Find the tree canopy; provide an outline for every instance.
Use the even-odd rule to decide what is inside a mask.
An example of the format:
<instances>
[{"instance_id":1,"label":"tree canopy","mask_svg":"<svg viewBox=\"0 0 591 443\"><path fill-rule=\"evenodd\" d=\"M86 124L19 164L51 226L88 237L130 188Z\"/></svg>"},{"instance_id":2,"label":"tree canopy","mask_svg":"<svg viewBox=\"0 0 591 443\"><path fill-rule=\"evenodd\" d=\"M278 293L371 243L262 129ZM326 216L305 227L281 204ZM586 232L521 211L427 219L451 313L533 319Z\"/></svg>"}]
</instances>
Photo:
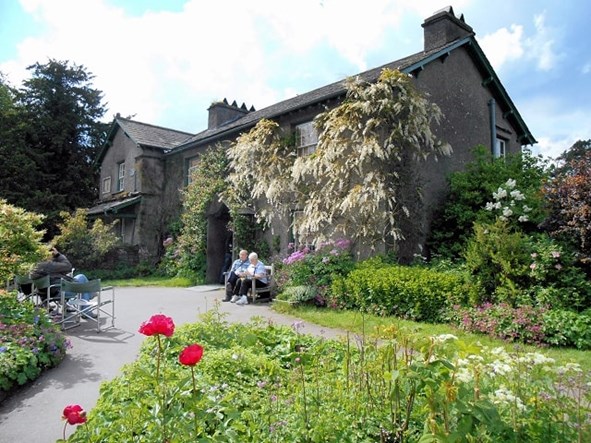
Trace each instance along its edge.
<instances>
[{"instance_id":1,"label":"tree canopy","mask_svg":"<svg viewBox=\"0 0 591 443\"><path fill-rule=\"evenodd\" d=\"M4 82L0 85L0 118L5 124L0 125L0 135L5 135L0 143L0 155L7 171L0 183L0 195L8 201L24 208L47 216L44 224L51 238L55 233L60 211L72 211L77 208L90 206L97 197L97 172L93 164L95 156L105 139L107 124L98 121L105 113L102 92L91 87L93 76L84 67L64 61L49 60L46 64L37 63L28 67L32 77L24 81L21 89L13 89Z\"/></svg>"}]
</instances>

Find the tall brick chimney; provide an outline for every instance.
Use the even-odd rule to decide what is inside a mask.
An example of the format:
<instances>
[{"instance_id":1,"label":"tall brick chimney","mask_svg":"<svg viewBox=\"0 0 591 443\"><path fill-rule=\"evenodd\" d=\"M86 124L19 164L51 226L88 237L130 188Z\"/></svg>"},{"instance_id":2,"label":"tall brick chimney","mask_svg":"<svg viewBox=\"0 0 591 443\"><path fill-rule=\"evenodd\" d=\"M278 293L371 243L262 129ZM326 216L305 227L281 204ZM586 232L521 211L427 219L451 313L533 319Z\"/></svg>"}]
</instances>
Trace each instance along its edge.
<instances>
[{"instance_id":1,"label":"tall brick chimney","mask_svg":"<svg viewBox=\"0 0 591 443\"><path fill-rule=\"evenodd\" d=\"M435 12L431 17L426 19L422 25L424 29L424 51L437 48L458 39L475 34L472 28L465 23L463 13L458 19L455 15L452 7L450 6Z\"/></svg>"},{"instance_id":2,"label":"tall brick chimney","mask_svg":"<svg viewBox=\"0 0 591 443\"><path fill-rule=\"evenodd\" d=\"M230 105L225 97L222 102L214 102L208 109L209 114L208 119L208 129L214 129L236 120L251 112L255 111L254 106L248 109L244 103L239 107L235 101Z\"/></svg>"}]
</instances>

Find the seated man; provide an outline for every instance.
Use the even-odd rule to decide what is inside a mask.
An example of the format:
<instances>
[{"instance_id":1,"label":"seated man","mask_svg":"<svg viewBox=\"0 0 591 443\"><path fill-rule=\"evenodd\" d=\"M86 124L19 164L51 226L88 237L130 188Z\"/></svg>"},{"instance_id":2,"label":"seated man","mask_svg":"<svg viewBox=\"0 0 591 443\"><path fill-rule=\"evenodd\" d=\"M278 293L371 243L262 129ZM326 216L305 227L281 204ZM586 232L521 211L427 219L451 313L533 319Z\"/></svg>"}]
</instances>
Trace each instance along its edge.
<instances>
[{"instance_id":1,"label":"seated man","mask_svg":"<svg viewBox=\"0 0 591 443\"><path fill-rule=\"evenodd\" d=\"M61 253L54 247L50 245L51 259L49 260L38 263L31 272L30 276L33 280L48 275L50 276L50 284L55 287L50 288L50 297L57 297L59 294L59 287L62 278L69 281L84 282L88 282L87 277L83 274L78 274L73 277L69 276L72 271L72 264L65 255ZM84 293L80 297L85 300L89 300L93 297L91 293ZM75 294L66 294L66 297L71 297ZM43 295L39 297L43 299Z\"/></svg>"},{"instance_id":2,"label":"seated man","mask_svg":"<svg viewBox=\"0 0 591 443\"><path fill-rule=\"evenodd\" d=\"M246 271L246 276L241 282L239 290L239 298L235 303L239 305L244 305L248 304L247 294L252 285L253 279L257 288L266 287L268 284L268 278L266 269L264 263L258 259L258 256L254 251L248 256L250 263Z\"/></svg>"},{"instance_id":3,"label":"seated man","mask_svg":"<svg viewBox=\"0 0 591 443\"><path fill-rule=\"evenodd\" d=\"M248 252L245 250L241 250L239 253L239 258L234 261L230 269L226 285L226 295L223 301L226 302L231 301L234 295L237 298L238 289L239 291L240 278L245 276L246 270L249 264L248 256Z\"/></svg>"}]
</instances>

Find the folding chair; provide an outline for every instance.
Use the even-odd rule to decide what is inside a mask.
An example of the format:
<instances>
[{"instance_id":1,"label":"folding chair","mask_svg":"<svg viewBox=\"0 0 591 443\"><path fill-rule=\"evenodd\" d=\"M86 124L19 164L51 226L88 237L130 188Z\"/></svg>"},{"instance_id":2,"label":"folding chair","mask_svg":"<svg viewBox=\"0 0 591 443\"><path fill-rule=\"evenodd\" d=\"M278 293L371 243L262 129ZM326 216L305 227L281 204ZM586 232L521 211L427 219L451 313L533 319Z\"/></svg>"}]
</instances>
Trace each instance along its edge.
<instances>
[{"instance_id":1,"label":"folding chair","mask_svg":"<svg viewBox=\"0 0 591 443\"><path fill-rule=\"evenodd\" d=\"M51 284L50 275L46 275L32 280L32 290L31 294L38 296L40 300L39 305L41 306L45 306L49 314L51 307L51 302L59 303L60 299L59 294L59 284ZM56 294L52 296L51 293L53 288L57 288Z\"/></svg>"},{"instance_id":2,"label":"folding chair","mask_svg":"<svg viewBox=\"0 0 591 443\"><path fill-rule=\"evenodd\" d=\"M17 299L20 301L26 301L32 299L35 294L34 293L33 282L30 276L14 276L14 288L17 292ZM21 287L27 285L31 288L29 294L24 293Z\"/></svg>"},{"instance_id":3,"label":"folding chair","mask_svg":"<svg viewBox=\"0 0 591 443\"><path fill-rule=\"evenodd\" d=\"M97 332L114 327L115 313L115 292L112 286L102 288L100 279L91 280L85 283L65 280L61 278L61 294L62 316L61 321L62 329L69 329L79 325L81 318L96 322ZM111 323L109 327L101 329L101 319L110 319ZM87 301L82 298L82 293L93 293L93 298ZM103 292L110 292L110 297L103 295ZM105 305L111 305L111 309L107 309Z\"/></svg>"}]
</instances>

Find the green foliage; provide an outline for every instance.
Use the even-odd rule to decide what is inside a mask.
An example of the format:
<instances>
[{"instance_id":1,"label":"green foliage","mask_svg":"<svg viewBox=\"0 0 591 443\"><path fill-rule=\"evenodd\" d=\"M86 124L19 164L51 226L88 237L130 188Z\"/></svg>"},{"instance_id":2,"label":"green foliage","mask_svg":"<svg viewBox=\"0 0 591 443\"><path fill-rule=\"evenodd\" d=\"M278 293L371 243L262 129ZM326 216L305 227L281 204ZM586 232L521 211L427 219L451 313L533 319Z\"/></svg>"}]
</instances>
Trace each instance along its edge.
<instances>
[{"instance_id":1,"label":"green foliage","mask_svg":"<svg viewBox=\"0 0 591 443\"><path fill-rule=\"evenodd\" d=\"M512 232L507 222L499 219L492 224L476 223L474 227L474 235L468 242L465 253L466 268L483 290L474 294L475 298L471 299L471 304L478 305L488 302L492 303L506 302L514 306L529 302L523 299L524 295L522 289L528 280L529 266L531 262L530 256L532 252L528 237L520 231Z\"/></svg>"},{"instance_id":2,"label":"green foliage","mask_svg":"<svg viewBox=\"0 0 591 443\"><path fill-rule=\"evenodd\" d=\"M447 317L447 312L454 304L465 304L469 296L473 296L477 289L469 282L465 276L459 273L433 271L422 267L411 267L394 265L375 269L368 268L356 269L344 277L335 279L332 285L329 305L339 308L352 309L384 316L392 316L426 322L443 322Z\"/></svg>"},{"instance_id":3,"label":"green foliage","mask_svg":"<svg viewBox=\"0 0 591 443\"><path fill-rule=\"evenodd\" d=\"M334 279L339 276L347 275L354 267L354 261L349 249L351 243L347 240L338 240L319 244L316 249L311 250L307 247L294 252L284 259L282 264L278 265L276 271L276 281L280 292L285 290L289 292L291 287L300 287L305 286L314 288L316 303L320 305L325 305L325 299ZM305 293L311 293L311 289Z\"/></svg>"},{"instance_id":4,"label":"green foliage","mask_svg":"<svg viewBox=\"0 0 591 443\"><path fill-rule=\"evenodd\" d=\"M341 342L314 338L300 333L303 324L294 324L292 329L255 321L248 324L227 324L215 309L197 323L179 327L170 339L146 340L137 361L125 367L121 376L103 384L97 406L90 412L87 424L80 426L70 438L70 442L173 441L181 443L199 441L268 442L331 441L352 443L374 441L475 441L488 442L587 441L591 435L587 415L589 411L589 375L575 365L558 366L553 360L536 353L519 353L466 345L449 334L421 339L392 327L380 330L379 335ZM206 351L194 371L177 363L179 352L189 343L200 343Z\"/></svg>"},{"instance_id":5,"label":"green foliage","mask_svg":"<svg viewBox=\"0 0 591 443\"><path fill-rule=\"evenodd\" d=\"M544 219L542 185L549 174L546 160L531 155L527 150L519 155L512 155L505 158L494 159L483 145L474 149L474 161L467 164L465 170L452 173L449 178L449 192L445 203L439 214L435 216L428 245L432 255L455 259L459 258L472 232L474 222L492 222L497 214L486 210L486 203L491 202L493 193L497 191L500 185L510 180L514 180L525 197L527 204L531 209L528 222L519 225L526 232L534 232L537 225Z\"/></svg>"},{"instance_id":6,"label":"green foliage","mask_svg":"<svg viewBox=\"0 0 591 443\"><path fill-rule=\"evenodd\" d=\"M291 303L304 303L312 301L317 297L317 290L315 286L307 285L302 285L298 286L289 286L285 287L283 291L277 296L277 299L287 301Z\"/></svg>"},{"instance_id":7,"label":"green foliage","mask_svg":"<svg viewBox=\"0 0 591 443\"><path fill-rule=\"evenodd\" d=\"M550 310L545 313L543 319L543 330L546 337L545 341L554 346L563 346L574 347L578 349L587 350L591 350L591 309L578 314L569 310Z\"/></svg>"},{"instance_id":8,"label":"green foliage","mask_svg":"<svg viewBox=\"0 0 591 443\"><path fill-rule=\"evenodd\" d=\"M545 234L530 237L532 251L529 278L529 282L525 288L531 295L536 304L550 307L554 309L566 309L574 311L581 311L591 307L591 285L584 272L578 265L577 257L568 244L561 243Z\"/></svg>"},{"instance_id":9,"label":"green foliage","mask_svg":"<svg viewBox=\"0 0 591 443\"><path fill-rule=\"evenodd\" d=\"M60 215L64 221L58 225L60 234L53 238L53 242L60 251L65 254L73 265L78 268L87 269L94 269L99 267L106 256L115 250L119 244L119 240L114 233L114 228L116 221L110 224L105 224L102 220L96 219L91 225L87 218L87 210L79 208L73 213L62 211Z\"/></svg>"},{"instance_id":10,"label":"green foliage","mask_svg":"<svg viewBox=\"0 0 591 443\"><path fill-rule=\"evenodd\" d=\"M473 333L481 333L510 342L519 342L540 345L546 343L546 337L544 331L544 316L547 310L541 307L523 306L515 308L505 303L493 304L488 303L477 307L464 307L456 306L450 312L450 320L462 330Z\"/></svg>"},{"instance_id":11,"label":"green foliage","mask_svg":"<svg viewBox=\"0 0 591 443\"><path fill-rule=\"evenodd\" d=\"M8 391L18 385L22 385L37 378L43 370L56 366L63 360L68 343L58 326L49 319L45 310L36 308L31 303L18 301L14 294L6 294L0 293L0 391Z\"/></svg>"},{"instance_id":12,"label":"green foliage","mask_svg":"<svg viewBox=\"0 0 591 443\"><path fill-rule=\"evenodd\" d=\"M176 275L190 278L196 282L202 282L205 278L207 247L207 220L206 213L209 207L226 187L224 179L226 175L227 161L224 147L219 144L201 154L199 166L193 174L189 186L183 191L183 209L181 217L181 231L173 247L168 247L166 253L174 264Z\"/></svg>"},{"instance_id":13,"label":"green foliage","mask_svg":"<svg viewBox=\"0 0 591 443\"><path fill-rule=\"evenodd\" d=\"M72 211L77 208L90 207L96 198L98 175L93 163L97 153L105 139L108 125L99 121L105 113L102 92L92 88L93 77L85 67L51 59L45 64L36 63L28 68L31 72L31 76L16 93L16 104L18 111L13 139L26 148L28 158L32 160L30 167L23 168L12 178L13 182L22 182L28 186L20 188L19 194L13 194L16 203L23 207L46 215L45 224L49 239L55 234L60 211ZM15 159L20 165L24 166L20 153Z\"/></svg>"},{"instance_id":14,"label":"green foliage","mask_svg":"<svg viewBox=\"0 0 591 443\"><path fill-rule=\"evenodd\" d=\"M0 198L0 281L5 282L17 275L26 275L35 264L47 255L47 249L41 242L43 231L38 230L44 216L29 212L21 208L9 204L4 200Z\"/></svg>"},{"instance_id":15,"label":"green foliage","mask_svg":"<svg viewBox=\"0 0 591 443\"><path fill-rule=\"evenodd\" d=\"M486 304L476 307L464 307L456 306L450 313L450 322L466 332L484 334L510 342L519 342L541 346L545 345L571 347L583 350L591 349L591 309L579 314L569 310L549 309L538 306L522 306L515 308L503 303L498 304Z\"/></svg>"}]
</instances>

